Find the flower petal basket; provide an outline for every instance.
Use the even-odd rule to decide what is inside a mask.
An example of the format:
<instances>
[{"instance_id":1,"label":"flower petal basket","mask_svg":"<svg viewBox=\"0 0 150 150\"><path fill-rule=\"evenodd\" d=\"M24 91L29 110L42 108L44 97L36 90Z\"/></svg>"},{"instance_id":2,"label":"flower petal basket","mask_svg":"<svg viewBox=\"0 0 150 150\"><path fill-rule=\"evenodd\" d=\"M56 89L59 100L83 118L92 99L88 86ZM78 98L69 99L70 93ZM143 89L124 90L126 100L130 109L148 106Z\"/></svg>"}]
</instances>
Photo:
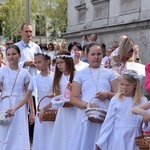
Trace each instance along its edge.
<instances>
[{"instance_id":1,"label":"flower petal basket","mask_svg":"<svg viewBox=\"0 0 150 150\"><path fill-rule=\"evenodd\" d=\"M88 120L94 123L103 123L104 120L106 116L107 112L108 111L101 108L90 108L89 106L90 102L96 97L92 98L88 104L87 109L85 111L86 117L87 115Z\"/></svg>"},{"instance_id":2,"label":"flower petal basket","mask_svg":"<svg viewBox=\"0 0 150 150\"><path fill-rule=\"evenodd\" d=\"M70 100L63 97L63 95L57 95L59 96L55 96L55 97L51 99L52 104L52 108L59 109L57 108L64 107L73 107L73 106L70 102Z\"/></svg>"},{"instance_id":3,"label":"flower petal basket","mask_svg":"<svg viewBox=\"0 0 150 150\"><path fill-rule=\"evenodd\" d=\"M42 121L55 121L57 113L57 109L55 109L51 108L51 109L45 111L42 118ZM40 108L40 103L46 98L49 96L44 96L39 102L37 107L37 111L40 112L39 106ZM39 114L38 113L38 115L39 115Z\"/></svg>"},{"instance_id":4,"label":"flower petal basket","mask_svg":"<svg viewBox=\"0 0 150 150\"><path fill-rule=\"evenodd\" d=\"M12 117L6 117L6 112L4 111L0 111L0 125L7 125L11 123L12 119Z\"/></svg>"},{"instance_id":5,"label":"flower petal basket","mask_svg":"<svg viewBox=\"0 0 150 150\"><path fill-rule=\"evenodd\" d=\"M136 144L140 149L141 150L150 150L150 135L143 135L139 136L135 138Z\"/></svg>"},{"instance_id":6,"label":"flower petal basket","mask_svg":"<svg viewBox=\"0 0 150 150\"><path fill-rule=\"evenodd\" d=\"M14 115L13 115L10 117L6 117L6 111L0 111L0 125L6 125L10 124ZM1 98L1 101L6 98L9 98L11 104L11 96L5 96Z\"/></svg>"}]
</instances>

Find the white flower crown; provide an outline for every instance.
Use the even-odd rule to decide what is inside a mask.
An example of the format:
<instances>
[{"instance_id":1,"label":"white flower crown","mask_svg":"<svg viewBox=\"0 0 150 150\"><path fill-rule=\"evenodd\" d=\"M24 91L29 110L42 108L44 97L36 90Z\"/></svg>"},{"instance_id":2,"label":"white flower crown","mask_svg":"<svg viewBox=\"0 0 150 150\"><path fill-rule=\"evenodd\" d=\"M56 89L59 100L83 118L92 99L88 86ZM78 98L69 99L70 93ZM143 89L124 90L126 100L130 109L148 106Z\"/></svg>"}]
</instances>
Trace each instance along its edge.
<instances>
[{"instance_id":1,"label":"white flower crown","mask_svg":"<svg viewBox=\"0 0 150 150\"><path fill-rule=\"evenodd\" d=\"M124 70L126 71L122 71L121 75L128 75L133 77L133 78L138 80L141 81L144 76L143 75L139 75L131 70Z\"/></svg>"},{"instance_id":2,"label":"white flower crown","mask_svg":"<svg viewBox=\"0 0 150 150\"><path fill-rule=\"evenodd\" d=\"M67 55L63 54L64 55L59 55L55 56L55 60L57 58L72 58L72 56L71 55Z\"/></svg>"},{"instance_id":3,"label":"white flower crown","mask_svg":"<svg viewBox=\"0 0 150 150\"><path fill-rule=\"evenodd\" d=\"M34 55L42 55L47 56L51 58L51 56L46 52L35 52Z\"/></svg>"}]
</instances>

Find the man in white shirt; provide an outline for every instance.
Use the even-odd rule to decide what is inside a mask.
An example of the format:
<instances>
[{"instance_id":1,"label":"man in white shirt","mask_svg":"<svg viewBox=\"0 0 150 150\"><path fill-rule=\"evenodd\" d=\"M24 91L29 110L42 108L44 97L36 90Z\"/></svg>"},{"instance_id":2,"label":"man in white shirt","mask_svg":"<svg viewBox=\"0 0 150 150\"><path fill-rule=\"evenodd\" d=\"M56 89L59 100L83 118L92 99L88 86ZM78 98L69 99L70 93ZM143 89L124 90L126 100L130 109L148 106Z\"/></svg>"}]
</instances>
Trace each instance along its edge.
<instances>
[{"instance_id":1,"label":"man in white shirt","mask_svg":"<svg viewBox=\"0 0 150 150\"><path fill-rule=\"evenodd\" d=\"M32 34L33 30L31 25L27 23L25 23L21 26L21 30L20 32L22 39L22 40L17 43L14 44L16 45L20 48L21 52L21 57L19 61L19 66L27 69L32 77L36 75L37 74L37 70L34 63L34 53L41 52L40 46L35 43L31 41L32 37Z\"/></svg>"},{"instance_id":2,"label":"man in white shirt","mask_svg":"<svg viewBox=\"0 0 150 150\"><path fill-rule=\"evenodd\" d=\"M19 66L24 68L27 69L31 76L34 77L38 72L35 65L34 60L34 53L42 52L41 51L40 46L35 43L31 41L32 37L33 30L31 25L29 23L25 23L21 26L21 30L20 32L22 39L22 40L14 44L17 45L20 49L21 53L21 57L19 61ZM30 125L29 126L29 130L30 140L32 143L33 139L33 134L34 128L34 124ZM36 110L35 102L35 98L33 96L34 104L34 109Z\"/></svg>"}]
</instances>

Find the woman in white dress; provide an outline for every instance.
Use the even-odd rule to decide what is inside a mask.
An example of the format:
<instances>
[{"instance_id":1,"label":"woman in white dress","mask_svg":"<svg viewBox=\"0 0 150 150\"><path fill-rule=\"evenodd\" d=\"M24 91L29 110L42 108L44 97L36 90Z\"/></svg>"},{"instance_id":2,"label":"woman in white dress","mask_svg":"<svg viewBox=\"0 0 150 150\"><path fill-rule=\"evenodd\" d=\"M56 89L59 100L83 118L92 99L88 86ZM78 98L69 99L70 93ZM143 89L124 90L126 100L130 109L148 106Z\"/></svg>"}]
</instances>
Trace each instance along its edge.
<instances>
[{"instance_id":1,"label":"woman in white dress","mask_svg":"<svg viewBox=\"0 0 150 150\"><path fill-rule=\"evenodd\" d=\"M77 73L74 78L72 87L71 96L71 103L75 105L78 109L77 110L76 120L75 120L72 140L70 148L70 150L94 150L95 144L95 143L98 139L100 131L101 125L100 123L93 123L86 119L85 110L87 107L87 105L91 99L91 98L95 97L92 102L89 103L90 107L100 107L104 109L108 109L109 101L117 90L117 85L118 83L114 73L112 71L102 67L100 67L101 61L103 57L101 46L97 43L90 43L87 47L87 58L90 66L78 72Z\"/></svg>"},{"instance_id":2,"label":"woman in white dress","mask_svg":"<svg viewBox=\"0 0 150 150\"><path fill-rule=\"evenodd\" d=\"M127 70L122 72L121 76L119 79L119 87L118 92L111 100L107 114L104 122L101 129L99 140L96 142L97 146L96 150L139 150L139 149L136 145L135 141L135 137L140 136L141 134L141 128L142 118L140 115L136 115L132 114L132 108L146 102L148 100L141 93L140 77L138 76L136 72L129 70Z\"/></svg>"},{"instance_id":3,"label":"woman in white dress","mask_svg":"<svg viewBox=\"0 0 150 150\"><path fill-rule=\"evenodd\" d=\"M0 80L1 94L0 107L0 111L5 111L17 104L24 95L30 80L30 76L28 72L25 69L21 68L19 70L18 61L21 55L20 53L20 49L15 45L10 45L6 50L6 57L9 64L9 65L0 69ZM0 127L0 150L29 150L30 148L29 140L28 121L28 108L25 104L22 108L15 112L11 122L7 124L1 124ZM30 107L31 109L32 114L34 114L33 107ZM1 99L6 96L10 96L10 98ZM34 116L35 115L31 116L34 117Z\"/></svg>"},{"instance_id":4,"label":"woman in white dress","mask_svg":"<svg viewBox=\"0 0 150 150\"><path fill-rule=\"evenodd\" d=\"M42 52L40 53L36 53L34 57L36 66L36 68L41 72L31 79L28 89L25 95L21 101L10 110L6 111L9 113L12 113L16 111L16 110L18 111L22 108L21 106L25 104L28 100L30 96L31 96L33 91L35 92L36 102L36 107L41 99L45 96L49 95L49 97L54 96L48 94L52 93L52 86L54 75L51 71L50 73L49 66L51 61L49 56L48 56L46 52ZM54 122L52 121L40 121L38 116L38 112L37 111L36 117L34 130L34 134L32 150L39 150L43 149L45 150L49 150L49 144L51 140L51 138ZM49 103L51 99L50 98L46 98L41 102L40 107L40 108L43 107ZM18 110L16 109L21 108Z\"/></svg>"}]
</instances>

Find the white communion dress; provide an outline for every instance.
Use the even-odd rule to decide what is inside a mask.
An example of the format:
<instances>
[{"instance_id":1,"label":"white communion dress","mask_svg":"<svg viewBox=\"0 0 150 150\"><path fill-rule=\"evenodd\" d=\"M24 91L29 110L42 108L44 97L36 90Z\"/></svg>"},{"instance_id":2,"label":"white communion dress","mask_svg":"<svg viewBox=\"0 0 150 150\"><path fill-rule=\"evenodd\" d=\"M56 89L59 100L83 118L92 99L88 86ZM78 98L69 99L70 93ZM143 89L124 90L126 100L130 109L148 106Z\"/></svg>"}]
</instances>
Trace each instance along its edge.
<instances>
[{"instance_id":1,"label":"white communion dress","mask_svg":"<svg viewBox=\"0 0 150 150\"><path fill-rule=\"evenodd\" d=\"M56 118L53 131L52 138L50 145L50 150L68 150L70 146L70 141L71 143L73 129L76 113L76 109L73 105L73 107L61 107L58 109L58 113ZM69 76L65 76L64 73L61 78L60 83L61 94L64 94L66 89L67 84L69 80Z\"/></svg>"},{"instance_id":2,"label":"white communion dress","mask_svg":"<svg viewBox=\"0 0 150 150\"><path fill-rule=\"evenodd\" d=\"M32 150L49 150L51 138L52 133L53 129L54 123L53 121L43 121L41 122L39 121L38 112L36 114L36 118L35 122L34 131L33 143ZM34 77L33 78L30 83L28 89L35 92L36 100L36 105L38 105L39 101L45 96L52 93L52 87L54 75L55 74L51 72L51 74L45 77L41 76L41 74L39 74ZM41 108L48 104L51 100L50 98L45 98L40 104L40 108Z\"/></svg>"},{"instance_id":3,"label":"white communion dress","mask_svg":"<svg viewBox=\"0 0 150 150\"><path fill-rule=\"evenodd\" d=\"M106 116L105 120L102 126L99 139L96 143L102 150L139 150L139 149L136 145L135 141L135 137L140 136L141 134L141 130L142 116L132 114L131 110L133 107L133 98L131 97L123 97L123 100L118 100L118 96L114 96L111 100L109 107L108 112ZM144 97L141 98L141 103L144 103L148 100ZM138 105L137 103L136 106Z\"/></svg>"},{"instance_id":4,"label":"white communion dress","mask_svg":"<svg viewBox=\"0 0 150 150\"><path fill-rule=\"evenodd\" d=\"M28 121L28 108L26 104L25 104L15 112L14 116L12 119L11 123L6 125L0 125L0 150L29 150L30 148L29 140ZM0 99L0 111L5 111L11 108L19 102L24 95L25 94L25 90L24 88L26 83L30 81L30 76L26 69L21 68L18 75L13 91L11 97L11 99L7 98L6 98L1 101ZM0 81L3 84L2 89L1 97L7 96L11 93L13 85L17 75L18 71L12 70L7 66L3 68L1 68L0 73Z\"/></svg>"},{"instance_id":5,"label":"white communion dress","mask_svg":"<svg viewBox=\"0 0 150 150\"><path fill-rule=\"evenodd\" d=\"M98 69L91 69L88 67L78 72L77 73L74 78L74 81L80 84L81 84L81 99L86 102L88 103L95 95L97 92L97 91L101 92L100 91L110 92L111 90L110 82L117 78L115 76L113 72L113 71L110 70L102 67ZM74 126L70 150L94 150L95 144L99 137L99 133L101 128L101 124L97 123L90 122L90 121L86 119L85 110L86 109L83 109L77 108L77 113L75 121ZM96 103L100 108L107 109L109 104L109 99L105 100L105 103L102 101L98 99L92 99L94 100L90 103ZM95 83L96 85L98 87L95 87Z\"/></svg>"}]
</instances>

